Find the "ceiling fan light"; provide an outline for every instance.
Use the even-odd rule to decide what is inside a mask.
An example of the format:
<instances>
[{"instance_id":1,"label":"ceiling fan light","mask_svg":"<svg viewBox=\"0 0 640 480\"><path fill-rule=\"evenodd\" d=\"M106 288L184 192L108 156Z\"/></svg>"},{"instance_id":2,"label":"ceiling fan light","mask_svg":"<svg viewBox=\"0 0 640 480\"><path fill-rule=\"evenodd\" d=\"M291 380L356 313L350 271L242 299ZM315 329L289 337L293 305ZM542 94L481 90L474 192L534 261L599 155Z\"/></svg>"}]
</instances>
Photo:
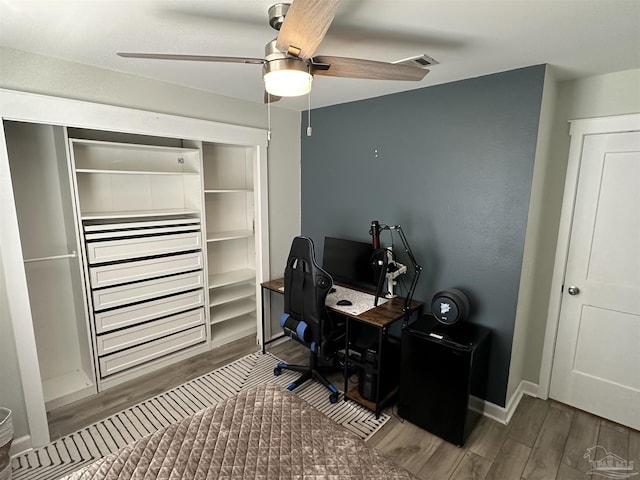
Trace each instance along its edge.
<instances>
[{"instance_id":1,"label":"ceiling fan light","mask_svg":"<svg viewBox=\"0 0 640 480\"><path fill-rule=\"evenodd\" d=\"M298 96L306 94L311 90L312 76L306 72L302 72L295 70L280 70L272 72L266 73L264 77L265 88L270 94L282 97L294 96Z\"/></svg>"},{"instance_id":2,"label":"ceiling fan light","mask_svg":"<svg viewBox=\"0 0 640 480\"><path fill-rule=\"evenodd\" d=\"M263 77L266 91L272 95L283 97L298 96L306 94L311 90L313 76L309 72L307 64L299 59L284 58L270 61L264 65L264 73Z\"/></svg>"}]
</instances>

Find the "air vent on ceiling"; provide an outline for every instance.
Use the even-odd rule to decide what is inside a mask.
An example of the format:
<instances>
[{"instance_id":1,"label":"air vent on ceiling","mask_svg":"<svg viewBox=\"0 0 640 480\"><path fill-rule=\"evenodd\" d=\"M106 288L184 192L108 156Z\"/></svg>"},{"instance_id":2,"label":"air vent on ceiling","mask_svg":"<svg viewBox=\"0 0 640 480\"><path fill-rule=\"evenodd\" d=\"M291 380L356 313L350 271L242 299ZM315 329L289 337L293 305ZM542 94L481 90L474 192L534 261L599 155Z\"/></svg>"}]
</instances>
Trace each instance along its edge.
<instances>
[{"instance_id":1,"label":"air vent on ceiling","mask_svg":"<svg viewBox=\"0 0 640 480\"><path fill-rule=\"evenodd\" d=\"M422 55L416 56L393 62L391 63L398 64L407 65L420 68L426 68L439 63L438 61L424 54Z\"/></svg>"}]
</instances>

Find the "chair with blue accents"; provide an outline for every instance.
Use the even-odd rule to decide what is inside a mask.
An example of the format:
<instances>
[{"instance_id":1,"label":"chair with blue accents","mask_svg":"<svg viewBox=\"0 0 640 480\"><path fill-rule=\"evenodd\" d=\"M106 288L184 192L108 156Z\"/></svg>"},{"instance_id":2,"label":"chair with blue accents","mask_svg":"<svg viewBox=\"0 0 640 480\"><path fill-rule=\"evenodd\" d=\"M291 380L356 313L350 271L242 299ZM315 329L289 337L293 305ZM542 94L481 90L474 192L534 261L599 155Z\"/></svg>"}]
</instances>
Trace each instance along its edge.
<instances>
[{"instance_id":1,"label":"chair with blue accents","mask_svg":"<svg viewBox=\"0 0 640 480\"><path fill-rule=\"evenodd\" d=\"M344 348L344 333L339 331L340 325L331 319L325 305L325 299L333 284L332 277L316 264L313 241L309 238L297 236L293 240L284 273L284 313L279 321L284 333L310 349L310 365L292 365L282 362L275 367L274 374L279 376L283 369L299 372L303 374L286 388L292 390L310 379L317 379L331 392L329 397L330 403L336 403L339 396L338 390L321 372L318 359L330 357L339 348Z\"/></svg>"}]
</instances>

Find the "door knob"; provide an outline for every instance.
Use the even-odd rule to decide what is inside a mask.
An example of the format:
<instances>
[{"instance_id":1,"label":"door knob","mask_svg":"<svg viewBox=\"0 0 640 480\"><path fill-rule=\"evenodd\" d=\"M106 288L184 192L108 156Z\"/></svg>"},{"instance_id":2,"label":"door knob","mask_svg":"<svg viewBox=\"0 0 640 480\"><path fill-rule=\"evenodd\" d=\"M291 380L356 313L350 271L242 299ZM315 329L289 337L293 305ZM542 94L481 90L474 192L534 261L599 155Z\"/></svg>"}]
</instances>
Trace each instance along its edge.
<instances>
[{"instance_id":1,"label":"door knob","mask_svg":"<svg viewBox=\"0 0 640 480\"><path fill-rule=\"evenodd\" d=\"M569 289L567 290L570 295L576 295L580 293L580 289L576 286L573 286L573 285L567 288Z\"/></svg>"}]
</instances>

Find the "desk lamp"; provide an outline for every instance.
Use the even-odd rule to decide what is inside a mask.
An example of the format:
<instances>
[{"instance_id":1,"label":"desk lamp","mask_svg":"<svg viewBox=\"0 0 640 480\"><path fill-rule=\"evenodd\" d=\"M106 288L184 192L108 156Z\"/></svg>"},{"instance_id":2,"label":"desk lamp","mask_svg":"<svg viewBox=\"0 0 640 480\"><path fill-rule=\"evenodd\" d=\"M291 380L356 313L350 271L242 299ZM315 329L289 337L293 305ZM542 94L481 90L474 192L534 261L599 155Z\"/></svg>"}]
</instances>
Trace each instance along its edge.
<instances>
[{"instance_id":1,"label":"desk lamp","mask_svg":"<svg viewBox=\"0 0 640 480\"><path fill-rule=\"evenodd\" d=\"M372 262L375 269L380 271L378 278L374 304L376 307L381 294L385 277L387 281L388 294L384 297L391 298L395 297L393 290L397 277L407 272L407 267L394 259L393 254L390 248L380 248L380 233L383 231L397 231L414 270L414 275L404 302L403 312L409 312L411 303L422 269L416 260L400 225L391 226L387 225L381 225L377 220L371 221L371 227L369 232L372 237L372 244L374 251L372 255Z\"/></svg>"}]
</instances>

